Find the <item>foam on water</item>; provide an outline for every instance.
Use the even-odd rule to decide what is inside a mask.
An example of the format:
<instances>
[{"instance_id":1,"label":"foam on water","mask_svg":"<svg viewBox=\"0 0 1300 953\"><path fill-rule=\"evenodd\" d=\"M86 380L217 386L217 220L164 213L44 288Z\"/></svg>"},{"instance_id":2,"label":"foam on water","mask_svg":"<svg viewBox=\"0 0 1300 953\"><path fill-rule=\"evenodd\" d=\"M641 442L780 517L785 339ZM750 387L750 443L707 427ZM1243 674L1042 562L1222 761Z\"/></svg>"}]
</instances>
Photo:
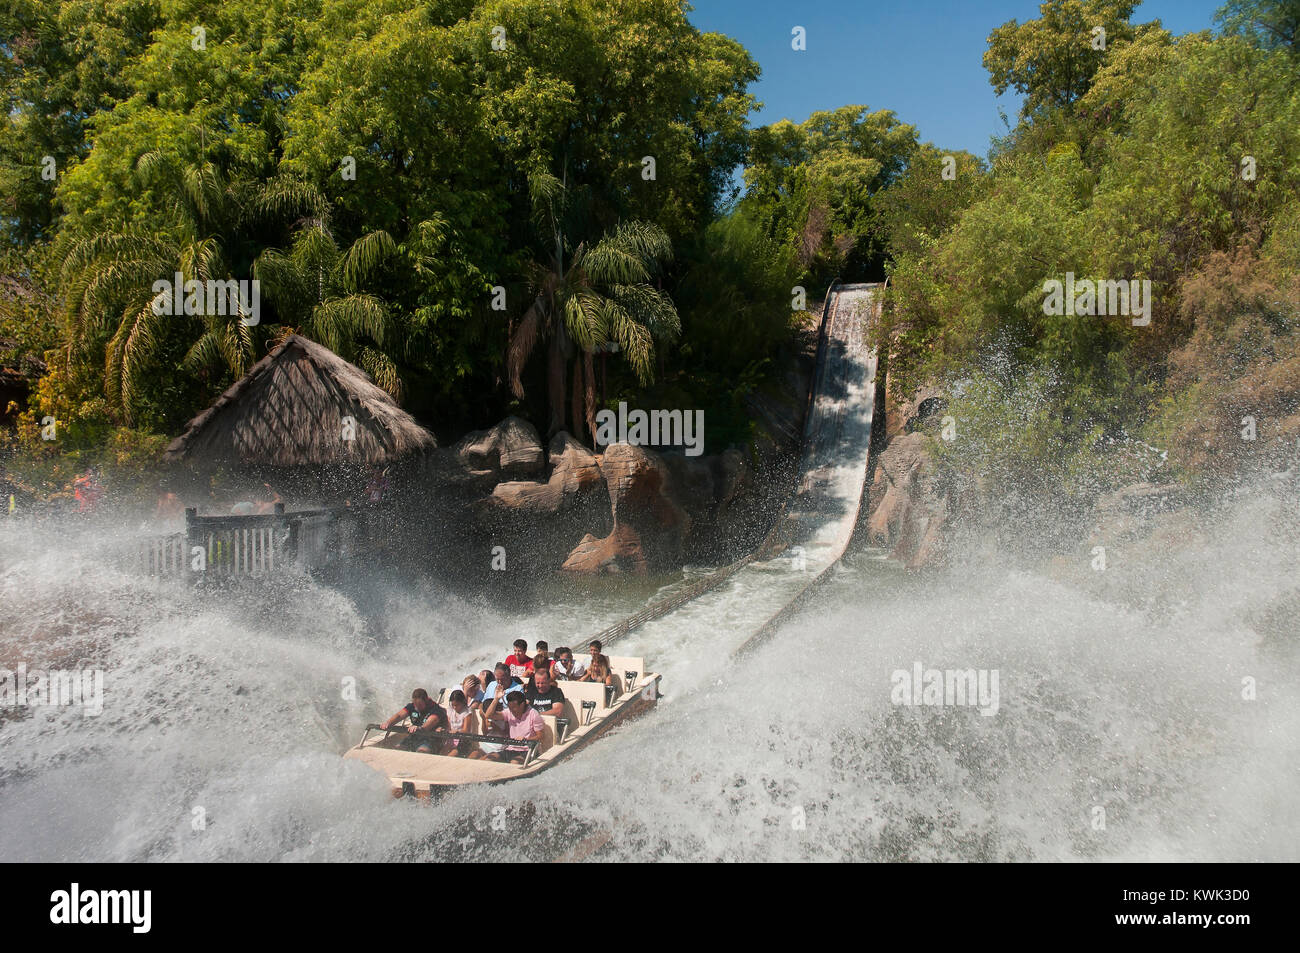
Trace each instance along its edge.
<instances>
[{"instance_id":1,"label":"foam on water","mask_svg":"<svg viewBox=\"0 0 1300 953\"><path fill-rule=\"evenodd\" d=\"M485 791L462 789L430 807L389 799L385 779L339 756L369 722L391 715L417 683L435 690L495 657L517 635L573 644L627 610L626 600L560 601L529 615L373 579L364 614L348 596L303 579L212 595L116 571L100 554L107 531L9 522L0 533L0 667L58 668L83 662L107 671L103 715L40 708L0 712L0 860L331 860L545 858L570 850L602 858L711 859L1300 860L1300 711L1294 639L1265 642L1262 621L1295 594L1300 563L1285 498L1245 500L1217 527L1215 545L1171 549L1159 564L1106 573L1104 589L1060 582L1060 574L983 557L919 578L863 556L842 567L806 611L739 663L728 653L766 614L761 574L661 623L654 646L630 636L614 652L644 651L664 677L661 707L537 778ZM890 674L920 661L927 668L998 669L1000 712L893 705ZM1258 700L1241 699L1242 676L1258 680ZM344 700L344 679L355 679L357 701ZM1093 827L1096 807L1105 809L1105 829Z\"/></svg>"}]
</instances>

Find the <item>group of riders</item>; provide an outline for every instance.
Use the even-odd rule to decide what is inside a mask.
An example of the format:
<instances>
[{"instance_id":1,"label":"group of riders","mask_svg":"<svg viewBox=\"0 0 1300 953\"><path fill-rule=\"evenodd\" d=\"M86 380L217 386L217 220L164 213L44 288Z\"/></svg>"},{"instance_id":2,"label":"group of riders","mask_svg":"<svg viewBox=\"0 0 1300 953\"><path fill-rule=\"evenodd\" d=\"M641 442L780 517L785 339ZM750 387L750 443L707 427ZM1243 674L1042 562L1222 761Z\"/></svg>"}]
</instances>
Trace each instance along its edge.
<instances>
[{"instance_id":1,"label":"group of riders","mask_svg":"<svg viewBox=\"0 0 1300 953\"><path fill-rule=\"evenodd\" d=\"M434 701L423 687L413 690L411 702L379 726L384 730L407 731L401 747L425 753L519 763L524 762L528 748L510 745L505 741L541 741L544 729L542 714L562 715L566 699L560 684L565 681L593 682L609 686L615 684L610 662L599 639L588 643L589 657L584 661L576 660L570 647L559 647L552 657L547 641L539 641L530 657L526 639L516 639L511 654L492 669L465 676L460 688L450 692L446 708ZM501 737L502 742L476 741L455 736L467 732L474 711L482 715L484 736Z\"/></svg>"}]
</instances>

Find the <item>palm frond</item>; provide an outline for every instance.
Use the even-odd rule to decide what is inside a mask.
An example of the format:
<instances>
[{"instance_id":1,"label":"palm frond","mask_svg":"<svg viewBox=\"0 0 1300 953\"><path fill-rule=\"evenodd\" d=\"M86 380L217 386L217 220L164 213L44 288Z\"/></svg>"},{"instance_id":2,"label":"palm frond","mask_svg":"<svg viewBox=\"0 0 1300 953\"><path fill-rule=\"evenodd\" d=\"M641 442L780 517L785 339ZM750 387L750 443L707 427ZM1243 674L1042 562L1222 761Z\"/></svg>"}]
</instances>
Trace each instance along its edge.
<instances>
[{"instance_id":1,"label":"palm frond","mask_svg":"<svg viewBox=\"0 0 1300 953\"><path fill-rule=\"evenodd\" d=\"M296 321L306 307L310 306L315 297L315 285L308 282L291 257L278 249L266 249L255 261L252 268L253 277L259 282L262 296L275 306L278 315L285 321Z\"/></svg>"},{"instance_id":2,"label":"palm frond","mask_svg":"<svg viewBox=\"0 0 1300 953\"><path fill-rule=\"evenodd\" d=\"M220 339L221 335L219 329L215 327L204 332L191 346L182 359L182 366L190 370L195 371L219 367L223 364L223 352Z\"/></svg>"},{"instance_id":3,"label":"palm frond","mask_svg":"<svg viewBox=\"0 0 1300 953\"><path fill-rule=\"evenodd\" d=\"M587 283L594 287L599 287L614 284L630 284L647 282L651 276L648 267L637 255L611 238L607 237L589 248L581 249L575 254L572 269L583 274Z\"/></svg>"},{"instance_id":4,"label":"palm frond","mask_svg":"<svg viewBox=\"0 0 1300 953\"><path fill-rule=\"evenodd\" d=\"M647 284L617 285L608 289L608 296L636 322L646 327L655 340L673 342L680 338L681 328L680 318L670 297L665 293Z\"/></svg>"},{"instance_id":5,"label":"palm frond","mask_svg":"<svg viewBox=\"0 0 1300 953\"><path fill-rule=\"evenodd\" d=\"M182 176L182 188L180 196L184 198L193 211L195 222L202 230L217 217L217 207L225 190L219 171L210 160L186 167Z\"/></svg>"},{"instance_id":6,"label":"palm frond","mask_svg":"<svg viewBox=\"0 0 1300 953\"><path fill-rule=\"evenodd\" d=\"M617 343L625 359L642 385L648 384L653 378L654 345L649 329L632 318L629 312L612 299L605 299L604 326L608 339Z\"/></svg>"},{"instance_id":7,"label":"palm frond","mask_svg":"<svg viewBox=\"0 0 1300 953\"><path fill-rule=\"evenodd\" d=\"M580 348L584 350L593 349L605 339L604 330L605 320L604 315L605 303L601 296L587 289L579 288L564 297L564 327L569 338Z\"/></svg>"},{"instance_id":8,"label":"palm frond","mask_svg":"<svg viewBox=\"0 0 1300 953\"><path fill-rule=\"evenodd\" d=\"M212 236L189 243L182 249L180 257L180 269L182 273L201 282L228 277L228 270L226 266L220 239Z\"/></svg>"},{"instance_id":9,"label":"palm frond","mask_svg":"<svg viewBox=\"0 0 1300 953\"><path fill-rule=\"evenodd\" d=\"M370 347L363 347L358 358L360 365L370 376L374 382L396 400L400 400L402 396L403 386L395 364L387 354Z\"/></svg>"},{"instance_id":10,"label":"palm frond","mask_svg":"<svg viewBox=\"0 0 1300 953\"><path fill-rule=\"evenodd\" d=\"M350 339L366 335L378 345L383 346L387 337L389 321L389 311L384 302L375 295L355 294L332 299L321 306L334 311L336 324Z\"/></svg>"},{"instance_id":11,"label":"palm frond","mask_svg":"<svg viewBox=\"0 0 1300 953\"><path fill-rule=\"evenodd\" d=\"M281 176L267 182L255 191L252 200L246 207L245 218L253 217L259 218L273 216L290 218L303 216L324 219L330 210L328 201L318 188L307 181L288 176Z\"/></svg>"},{"instance_id":12,"label":"palm frond","mask_svg":"<svg viewBox=\"0 0 1300 953\"><path fill-rule=\"evenodd\" d=\"M349 290L355 290L361 286L367 276L376 269L390 256L396 252L396 244L389 233L383 230L376 230L363 235L354 242L343 257L342 272L344 286Z\"/></svg>"},{"instance_id":13,"label":"palm frond","mask_svg":"<svg viewBox=\"0 0 1300 953\"><path fill-rule=\"evenodd\" d=\"M523 399L522 371L533 351L539 337L546 302L540 297L535 299L521 319L508 344L507 351L507 369L511 390L516 398Z\"/></svg>"},{"instance_id":14,"label":"palm frond","mask_svg":"<svg viewBox=\"0 0 1300 953\"><path fill-rule=\"evenodd\" d=\"M147 370L156 344L156 333L165 317L155 314L152 305L152 298L147 298L142 304L138 304L133 313L127 314L114 340L121 342L113 351L117 366L114 370L118 384L119 405L130 423L132 416L138 384Z\"/></svg>"}]
</instances>

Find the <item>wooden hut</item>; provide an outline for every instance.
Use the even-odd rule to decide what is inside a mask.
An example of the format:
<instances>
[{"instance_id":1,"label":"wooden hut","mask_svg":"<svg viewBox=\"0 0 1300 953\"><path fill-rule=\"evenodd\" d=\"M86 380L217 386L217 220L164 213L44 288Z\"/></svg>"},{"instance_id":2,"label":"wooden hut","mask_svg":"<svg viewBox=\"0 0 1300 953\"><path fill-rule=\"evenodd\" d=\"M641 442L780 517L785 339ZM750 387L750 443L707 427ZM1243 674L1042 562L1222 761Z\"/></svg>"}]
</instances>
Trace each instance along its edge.
<instances>
[{"instance_id":1,"label":"wooden hut","mask_svg":"<svg viewBox=\"0 0 1300 953\"><path fill-rule=\"evenodd\" d=\"M362 371L323 346L297 335L289 336L189 424L167 449L166 459L209 471L220 468L265 474L313 473L318 489L323 471L361 469L371 466L387 467L419 456L436 447L435 439Z\"/></svg>"}]
</instances>

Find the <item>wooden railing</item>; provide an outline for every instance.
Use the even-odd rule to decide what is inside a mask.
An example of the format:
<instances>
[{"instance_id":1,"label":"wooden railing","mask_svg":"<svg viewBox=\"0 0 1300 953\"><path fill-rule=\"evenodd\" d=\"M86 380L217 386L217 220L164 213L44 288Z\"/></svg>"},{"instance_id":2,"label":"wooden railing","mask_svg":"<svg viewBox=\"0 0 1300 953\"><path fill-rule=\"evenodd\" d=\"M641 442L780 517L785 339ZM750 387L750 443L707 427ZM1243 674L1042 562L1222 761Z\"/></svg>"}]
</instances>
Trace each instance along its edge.
<instances>
[{"instance_id":1,"label":"wooden railing","mask_svg":"<svg viewBox=\"0 0 1300 953\"><path fill-rule=\"evenodd\" d=\"M179 575L194 578L269 575L293 565L309 570L321 567L336 558L339 552L338 539L340 523L348 511L342 507L286 512L283 504L277 503L271 514L199 516L196 507L185 510L186 527L184 532L146 540L136 553L136 568L147 575Z\"/></svg>"},{"instance_id":2,"label":"wooden railing","mask_svg":"<svg viewBox=\"0 0 1300 953\"><path fill-rule=\"evenodd\" d=\"M186 538L184 533L175 533L167 536L145 540L137 552L137 564L135 568L144 575L159 576L183 574L190 557L185 544Z\"/></svg>"}]
</instances>

